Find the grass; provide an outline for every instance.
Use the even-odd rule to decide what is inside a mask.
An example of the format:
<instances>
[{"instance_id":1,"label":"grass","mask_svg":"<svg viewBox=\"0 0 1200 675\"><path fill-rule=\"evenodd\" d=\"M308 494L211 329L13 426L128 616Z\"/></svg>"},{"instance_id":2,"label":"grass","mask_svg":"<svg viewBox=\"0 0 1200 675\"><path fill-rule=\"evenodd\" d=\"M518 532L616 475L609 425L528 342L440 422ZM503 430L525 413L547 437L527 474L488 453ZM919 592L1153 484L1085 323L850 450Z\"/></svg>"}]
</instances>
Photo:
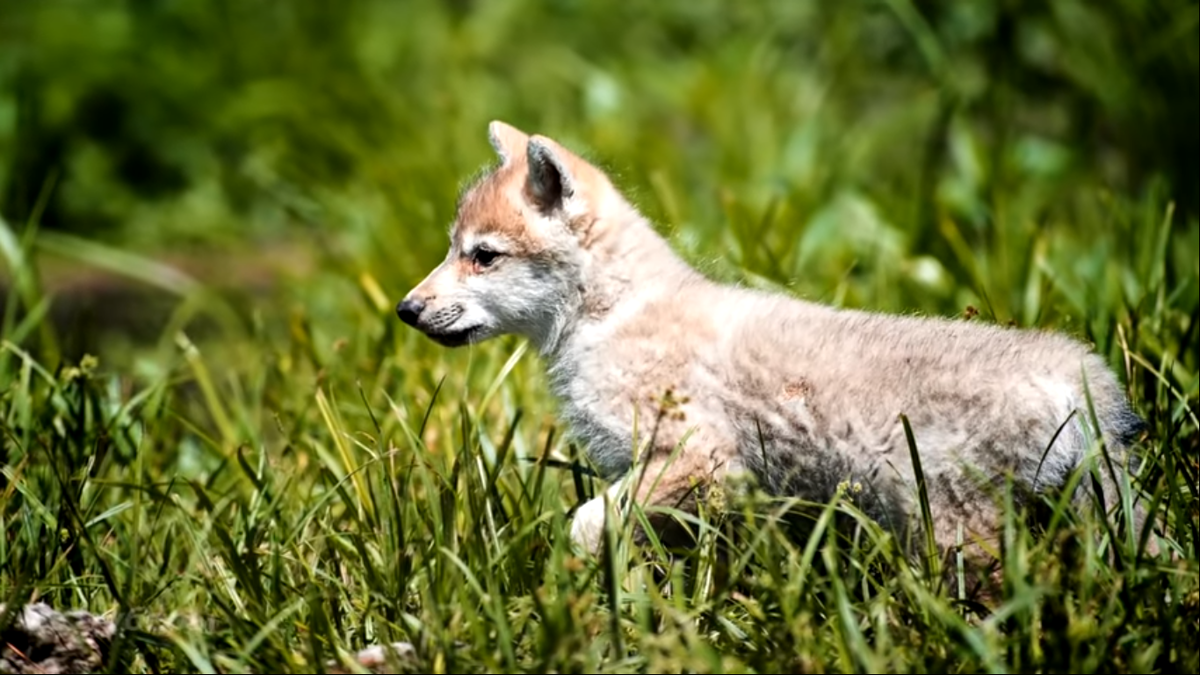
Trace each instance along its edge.
<instances>
[{"instance_id":1,"label":"grass","mask_svg":"<svg viewBox=\"0 0 1200 675\"><path fill-rule=\"evenodd\" d=\"M179 4L153 12L100 2L88 15L55 2L5 14L21 31L0 32L0 150L6 153L0 241L5 296L0 366L0 603L32 601L113 614L122 623L112 668L154 672L307 672L371 644L410 640L418 650L411 672L1195 672L1200 669L1199 395L1200 233L1186 172L1173 166L1174 139L1156 140L1196 72L1194 3L1112 4L1108 14L1071 1L1020 11L986 3L944 13L913 2L849 3L837 10L790 2L769 3L761 14L707 3L662 2L638 17L588 1L541 7L511 0L494 3L364 3L348 9ZM1002 545L1003 595L993 608L970 606L934 567L902 557L899 544L856 511L853 491L818 509L795 539L788 504L731 501L702 518L700 546L675 558L616 529L599 560L576 559L566 547L570 510L604 486L559 464L583 451L557 419L535 356L512 337L464 350L443 350L396 320L393 305L442 255L457 188L490 157L485 123L495 117L556 137L601 162L690 261L717 278L770 287L831 304L1054 328L1091 341L1118 371L1150 429L1141 448L1170 560L1146 558L1143 543L1047 496L1048 527L1035 532L1013 508ZM995 46L1001 14L1021 26L1024 61ZM98 315L90 324L71 323L84 304ZM107 285L74 280L90 269Z\"/></svg>"}]
</instances>

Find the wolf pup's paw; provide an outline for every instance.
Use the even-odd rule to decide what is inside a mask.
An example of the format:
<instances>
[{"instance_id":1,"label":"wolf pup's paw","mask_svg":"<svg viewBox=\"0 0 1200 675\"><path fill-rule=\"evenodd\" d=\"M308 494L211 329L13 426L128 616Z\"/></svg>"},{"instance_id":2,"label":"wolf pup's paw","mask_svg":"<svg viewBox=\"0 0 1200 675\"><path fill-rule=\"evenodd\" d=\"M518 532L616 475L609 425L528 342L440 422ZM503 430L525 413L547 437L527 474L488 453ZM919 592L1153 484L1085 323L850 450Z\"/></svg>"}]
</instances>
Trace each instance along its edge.
<instances>
[{"instance_id":1,"label":"wolf pup's paw","mask_svg":"<svg viewBox=\"0 0 1200 675\"><path fill-rule=\"evenodd\" d=\"M581 505L576 512L571 525L571 541L582 552L595 556L599 553L604 532L605 520L605 506L604 495L600 495Z\"/></svg>"}]
</instances>

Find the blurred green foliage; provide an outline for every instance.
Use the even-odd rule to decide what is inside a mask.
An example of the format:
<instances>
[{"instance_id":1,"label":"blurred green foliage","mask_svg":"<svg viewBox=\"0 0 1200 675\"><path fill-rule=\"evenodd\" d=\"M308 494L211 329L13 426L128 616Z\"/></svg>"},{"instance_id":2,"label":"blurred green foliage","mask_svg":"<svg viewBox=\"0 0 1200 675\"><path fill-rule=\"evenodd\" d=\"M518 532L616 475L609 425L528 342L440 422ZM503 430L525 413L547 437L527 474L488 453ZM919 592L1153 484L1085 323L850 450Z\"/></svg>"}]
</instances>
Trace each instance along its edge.
<instances>
[{"instance_id":1,"label":"blurred green foliage","mask_svg":"<svg viewBox=\"0 0 1200 675\"><path fill-rule=\"evenodd\" d=\"M494 117L598 150L642 194L652 216L714 236L730 228L722 205L731 194L757 218L772 200L786 201L788 217L819 223L829 210L838 224L853 222L864 197L888 227L914 235L908 253L950 254L930 223L947 216L960 222L969 243L985 243L995 227L1033 226L1068 212L1102 188L1129 195L1156 190L1177 202L1182 218L1197 210L1198 7L1195 1L982 0L959 2L773 0L747 3L689 0L618 4L585 0L307 2L292 3L184 0L169 2L6 2L0 22L0 214L23 223L48 191L42 226L141 248L182 247L198 242L232 245L328 230L369 237L368 229L396 230L412 252L389 252L410 279L441 244L439 227L450 217L452 187L486 158L481 129ZM862 222L863 237L880 235Z\"/></svg>"}]
</instances>

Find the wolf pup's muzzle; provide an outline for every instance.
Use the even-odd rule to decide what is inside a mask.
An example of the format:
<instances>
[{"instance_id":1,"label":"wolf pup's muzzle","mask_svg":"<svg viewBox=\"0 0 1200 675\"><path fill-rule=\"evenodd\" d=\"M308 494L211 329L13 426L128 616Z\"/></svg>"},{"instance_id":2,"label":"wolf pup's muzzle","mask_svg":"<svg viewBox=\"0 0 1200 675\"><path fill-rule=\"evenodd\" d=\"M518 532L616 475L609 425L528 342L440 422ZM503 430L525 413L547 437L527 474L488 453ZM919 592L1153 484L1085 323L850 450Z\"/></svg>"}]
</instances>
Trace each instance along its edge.
<instances>
[{"instance_id":1,"label":"wolf pup's muzzle","mask_svg":"<svg viewBox=\"0 0 1200 675\"><path fill-rule=\"evenodd\" d=\"M417 298L406 298L397 305L396 311L400 319L405 323L413 327L417 327L417 323L421 314L425 308L425 302Z\"/></svg>"}]
</instances>

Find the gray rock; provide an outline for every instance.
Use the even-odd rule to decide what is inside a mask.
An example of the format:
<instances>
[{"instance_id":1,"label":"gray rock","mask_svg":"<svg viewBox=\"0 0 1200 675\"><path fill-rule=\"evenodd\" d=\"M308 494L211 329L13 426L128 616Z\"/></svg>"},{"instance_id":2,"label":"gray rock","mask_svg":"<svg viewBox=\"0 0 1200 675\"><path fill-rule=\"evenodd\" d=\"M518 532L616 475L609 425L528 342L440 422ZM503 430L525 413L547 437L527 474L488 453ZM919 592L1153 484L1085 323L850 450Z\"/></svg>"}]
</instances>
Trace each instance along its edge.
<instances>
[{"instance_id":1,"label":"gray rock","mask_svg":"<svg viewBox=\"0 0 1200 675\"><path fill-rule=\"evenodd\" d=\"M0 674L34 673L51 674L69 674L94 672L104 666L116 628L114 623L84 611L61 613L41 602L21 607L14 616L8 616L6 606L0 603L0 625L9 624L0 635Z\"/></svg>"}]
</instances>

